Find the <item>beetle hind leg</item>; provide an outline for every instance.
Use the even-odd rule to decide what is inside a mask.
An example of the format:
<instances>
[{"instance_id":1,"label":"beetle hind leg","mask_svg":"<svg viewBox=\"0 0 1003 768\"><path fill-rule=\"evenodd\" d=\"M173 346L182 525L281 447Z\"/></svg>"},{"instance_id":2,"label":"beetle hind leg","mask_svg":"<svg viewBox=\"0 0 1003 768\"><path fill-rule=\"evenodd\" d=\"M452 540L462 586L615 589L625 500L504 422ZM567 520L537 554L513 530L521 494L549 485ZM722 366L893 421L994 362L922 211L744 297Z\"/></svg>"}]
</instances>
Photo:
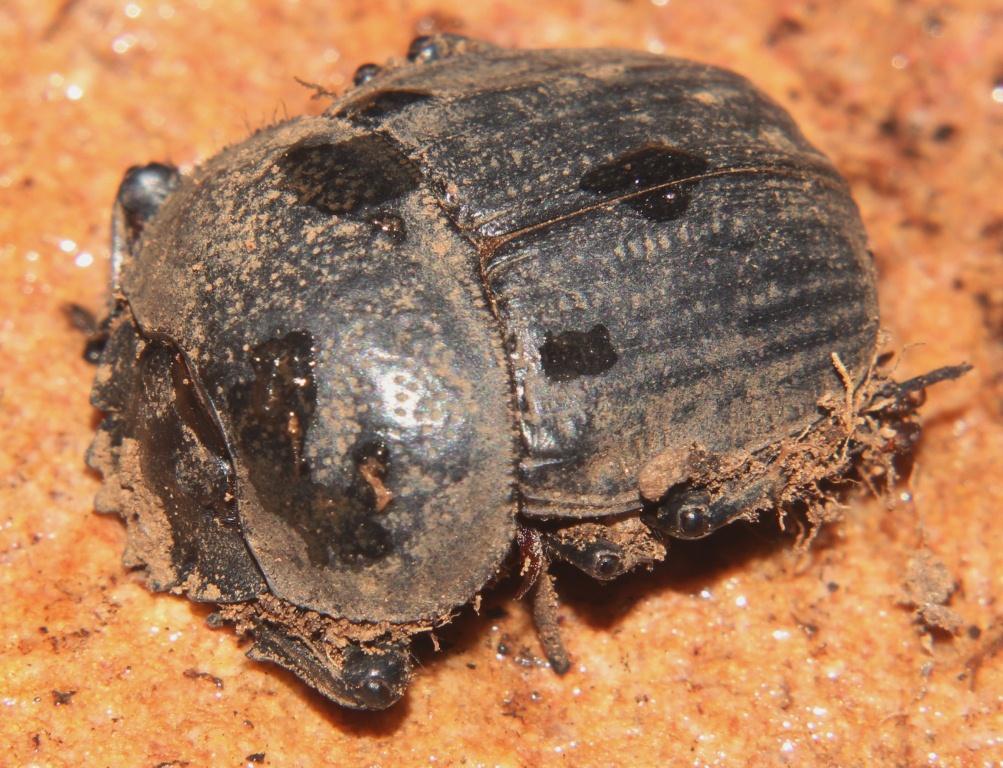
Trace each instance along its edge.
<instances>
[{"instance_id":1,"label":"beetle hind leg","mask_svg":"<svg viewBox=\"0 0 1003 768\"><path fill-rule=\"evenodd\" d=\"M562 675L570 669L570 660L560 636L558 616L559 602L549 565L555 558L569 563L599 581L610 581L640 565L647 565L664 557L666 548L634 514L622 518L552 527L542 530L532 527L521 527L518 534L522 566L523 585L517 597L529 594L534 622L547 659L555 672Z\"/></svg>"},{"instance_id":2,"label":"beetle hind leg","mask_svg":"<svg viewBox=\"0 0 1003 768\"><path fill-rule=\"evenodd\" d=\"M570 667L570 660L560 635L558 613L559 602L554 585L553 577L549 572L549 558L541 532L534 528L520 526L517 532L517 541L520 552L522 584L516 596L518 600L529 594L534 623L545 655L553 670L559 675L566 673Z\"/></svg>"},{"instance_id":3,"label":"beetle hind leg","mask_svg":"<svg viewBox=\"0 0 1003 768\"><path fill-rule=\"evenodd\" d=\"M541 644L552 669L559 675L563 675L570 669L570 660L560 634L558 614L559 600L555 589L553 576L547 570L543 570L533 585L531 600L533 618Z\"/></svg>"}]
</instances>

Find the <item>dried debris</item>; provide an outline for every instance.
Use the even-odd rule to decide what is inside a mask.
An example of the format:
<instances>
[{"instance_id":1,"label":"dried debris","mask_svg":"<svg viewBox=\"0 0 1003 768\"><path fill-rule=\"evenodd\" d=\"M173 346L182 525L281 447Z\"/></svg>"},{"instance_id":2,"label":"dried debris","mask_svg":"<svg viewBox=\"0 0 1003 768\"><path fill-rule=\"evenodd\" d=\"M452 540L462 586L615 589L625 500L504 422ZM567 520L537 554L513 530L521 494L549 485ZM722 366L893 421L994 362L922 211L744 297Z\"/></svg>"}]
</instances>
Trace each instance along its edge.
<instances>
[{"instance_id":1,"label":"dried debris","mask_svg":"<svg viewBox=\"0 0 1003 768\"><path fill-rule=\"evenodd\" d=\"M902 604L914 607L916 621L927 631L939 630L953 635L960 631L963 624L962 617L947 605L957 588L957 582L945 564L941 561L929 549L923 549L916 552L908 561L903 589Z\"/></svg>"}]
</instances>

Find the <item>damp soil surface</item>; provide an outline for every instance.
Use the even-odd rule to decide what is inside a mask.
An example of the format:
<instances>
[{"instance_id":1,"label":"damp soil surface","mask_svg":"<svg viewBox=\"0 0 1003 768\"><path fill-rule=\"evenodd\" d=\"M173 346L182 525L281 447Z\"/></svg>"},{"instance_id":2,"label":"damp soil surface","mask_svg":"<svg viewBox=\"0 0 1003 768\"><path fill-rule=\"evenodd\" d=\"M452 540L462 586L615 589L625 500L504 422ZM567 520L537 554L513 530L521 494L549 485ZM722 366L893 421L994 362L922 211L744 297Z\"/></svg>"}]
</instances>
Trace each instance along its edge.
<instances>
[{"instance_id":1,"label":"damp soil surface","mask_svg":"<svg viewBox=\"0 0 1003 768\"><path fill-rule=\"evenodd\" d=\"M1003 129L1003 20L989 2L891 4L858 0L849 4L590 2L321 2L14 0L0 11L0 503L0 766L407 765L997 765L1003 758L1003 482L1003 200L998 193ZM561 679L546 668L516 581L505 581L445 630L417 645L419 672L404 701L386 713L350 713L331 705L284 672L248 661L231 631L209 628L211 609L147 591L120 563L126 534L118 520L92 513L99 480L82 463L97 417L86 401L94 369L81 358L85 341L60 310L66 301L101 309L109 260L107 223L116 186L129 164L158 160L190 166L285 114L320 113L326 105L293 77L339 92L360 63L402 55L414 34L456 31L514 47L618 45L689 57L738 70L783 104L849 181L869 231L877 265L883 325L900 357L898 379L966 360L975 371L930 390L910 478L880 499L863 487L846 490L840 515L802 551L796 521L733 525L705 541L673 543L665 564L604 587L559 567L560 619L574 665ZM590 355L570 355L568 339L553 335L549 360L562 372L607 365L602 329L578 328L590 341ZM592 185L613 183L597 172Z\"/></svg>"}]
</instances>

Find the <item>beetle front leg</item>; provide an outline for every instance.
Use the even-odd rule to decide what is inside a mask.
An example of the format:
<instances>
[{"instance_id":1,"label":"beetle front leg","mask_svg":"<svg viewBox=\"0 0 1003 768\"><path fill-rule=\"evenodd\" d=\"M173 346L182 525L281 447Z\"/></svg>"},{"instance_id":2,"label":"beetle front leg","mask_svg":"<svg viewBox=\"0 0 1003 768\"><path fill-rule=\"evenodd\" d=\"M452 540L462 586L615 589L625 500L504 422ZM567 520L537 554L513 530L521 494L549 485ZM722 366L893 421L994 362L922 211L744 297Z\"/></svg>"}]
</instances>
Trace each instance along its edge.
<instances>
[{"instance_id":1,"label":"beetle front leg","mask_svg":"<svg viewBox=\"0 0 1003 768\"><path fill-rule=\"evenodd\" d=\"M96 365L99 361L108 338L109 325L118 308L122 264L129 256L145 225L157 212L167 197L177 186L181 175L175 167L159 163L153 163L143 166L134 166L126 171L117 191L111 226L111 287L107 316L99 321L91 311L79 304L71 303L64 305L63 311L72 326L86 335L86 343L83 356L86 361Z\"/></svg>"},{"instance_id":2,"label":"beetle front leg","mask_svg":"<svg viewBox=\"0 0 1003 768\"><path fill-rule=\"evenodd\" d=\"M118 189L112 218L111 237L111 302L115 302L120 291L121 270L125 259L131 255L133 247L147 222L152 219L168 196L176 189L180 181L180 174L175 166L159 163L150 163L142 166L133 166L126 171Z\"/></svg>"}]
</instances>

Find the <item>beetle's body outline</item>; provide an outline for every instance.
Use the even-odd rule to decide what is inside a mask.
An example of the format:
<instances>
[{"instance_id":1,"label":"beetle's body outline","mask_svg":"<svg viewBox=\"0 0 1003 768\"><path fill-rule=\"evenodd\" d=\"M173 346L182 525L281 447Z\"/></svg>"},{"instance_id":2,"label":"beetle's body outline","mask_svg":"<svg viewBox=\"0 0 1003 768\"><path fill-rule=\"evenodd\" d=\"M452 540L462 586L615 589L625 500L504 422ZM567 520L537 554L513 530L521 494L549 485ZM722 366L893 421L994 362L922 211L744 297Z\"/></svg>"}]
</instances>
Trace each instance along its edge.
<instances>
[{"instance_id":1,"label":"beetle's body outline","mask_svg":"<svg viewBox=\"0 0 1003 768\"><path fill-rule=\"evenodd\" d=\"M89 456L106 480L96 507L123 515L130 532L126 563L144 568L149 585L221 605L220 614L256 638L249 655L285 666L330 699L349 707L381 709L398 700L410 674L409 638L445 622L501 571L517 537L534 581L535 613L550 662L560 672L568 663L556 632L554 592L545 561L561 558L603 581L664 557L666 537L692 538L790 501L822 501L818 481L840 475L888 439L882 402L908 396L871 374L878 324L874 276L859 215L843 180L780 108L735 74L704 65L627 51L510 51L452 36L417 39L402 66L359 68L355 86L324 114L269 126L206 162L188 179L160 163L130 170L120 188L113 224L112 306L106 347L91 400L108 414ZM903 424L912 407L894 412Z\"/></svg>"}]
</instances>

